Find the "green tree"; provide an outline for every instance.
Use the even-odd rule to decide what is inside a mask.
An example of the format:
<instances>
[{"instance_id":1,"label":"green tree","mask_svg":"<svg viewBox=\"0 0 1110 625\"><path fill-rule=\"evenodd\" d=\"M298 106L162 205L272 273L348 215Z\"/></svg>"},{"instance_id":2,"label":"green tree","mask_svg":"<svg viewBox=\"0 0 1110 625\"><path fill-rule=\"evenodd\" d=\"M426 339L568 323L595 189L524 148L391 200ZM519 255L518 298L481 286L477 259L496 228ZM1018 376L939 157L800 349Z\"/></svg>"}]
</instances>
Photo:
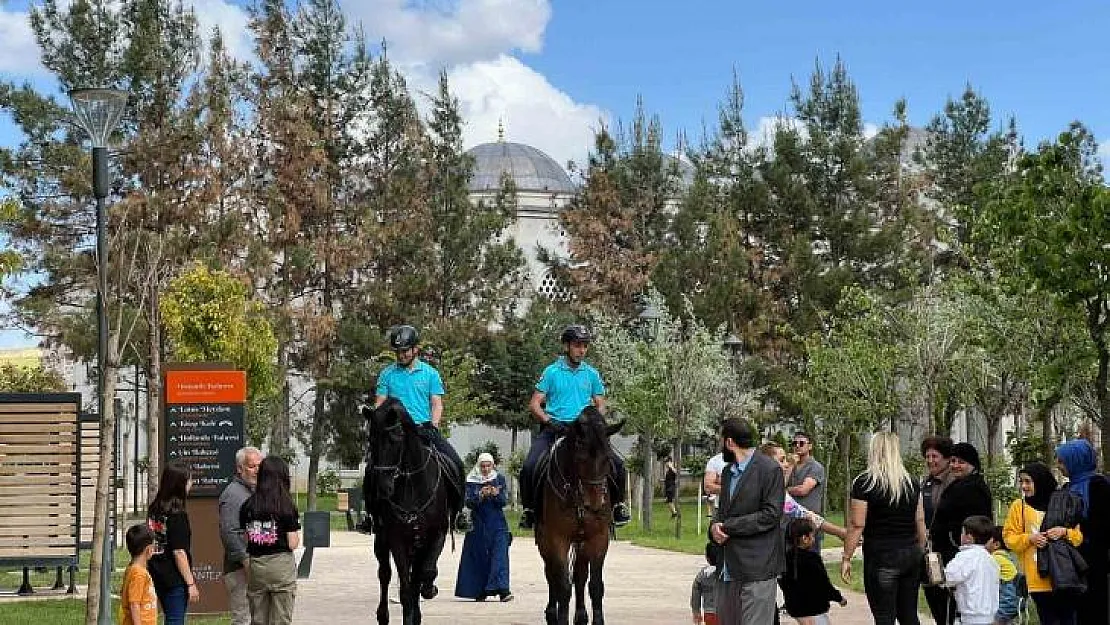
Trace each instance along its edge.
<instances>
[{"instance_id":1,"label":"green tree","mask_svg":"<svg viewBox=\"0 0 1110 625\"><path fill-rule=\"evenodd\" d=\"M559 339L562 329L573 321L573 316L557 309L546 300L533 301L523 317L510 316L501 331L485 333L475 344L475 354L480 363L475 384L489 396L492 410L480 420L485 424L510 430L512 435L509 457L517 451L517 432L531 428L536 422L527 407L536 384L545 368L561 350Z\"/></svg>"},{"instance_id":2,"label":"green tree","mask_svg":"<svg viewBox=\"0 0 1110 625\"><path fill-rule=\"evenodd\" d=\"M111 139L114 146L123 147L121 158L113 159L111 176L115 182L108 212L109 252L107 265L109 334L105 369L98 371L109 397L114 391L119 366L142 351L136 347L144 332L141 315L149 298L162 257L160 244L151 246L143 232L153 229L141 206L151 207L151 197L174 187L173 181L189 178L188 172L165 165L182 162L189 142L154 142L147 140L163 128L151 120L177 128L183 84L195 61L195 19L191 11L169 0L132 0L116 3L99 0L80 0L62 5L50 0L30 10L30 19L43 62L62 92L90 85L120 88L130 93L124 123ZM94 220L88 151L83 148L84 134L66 123L69 111L52 96L39 93L31 85L0 87L0 105L15 119L24 138L16 148L4 150L0 159L6 186L20 197L18 217L3 224L11 246L20 253L25 269L42 279L15 301L15 313L25 325L36 327L50 344L66 346L76 357L91 360L95 324L97 264L90 246ZM107 515L110 450L116 419L110 402L104 416L101 481L97 486L96 519ZM100 553L95 550L91 560L86 622L94 622L103 592L99 587ZM159 179L149 178L144 163L156 163ZM101 523L97 523L93 541L99 544ZM166 194L169 205L178 196Z\"/></svg>"},{"instance_id":3,"label":"green tree","mask_svg":"<svg viewBox=\"0 0 1110 625\"><path fill-rule=\"evenodd\" d=\"M1110 348L1107 344L1107 330L1110 325L1110 248L1110 198L1097 157L1097 145L1089 131L1079 123L1073 123L1055 142L1042 144L1036 152L1022 156L1018 161L1015 172L1005 180L976 223L976 240L989 247L991 256L1004 274L1018 278L1007 282L1010 288L1024 290L1030 287L1057 297L1062 305L1085 315L1088 335L1097 357L1097 371L1094 382L1100 424L1103 434L1103 454L1110 452L1110 390L1106 387L1110 374Z\"/></svg>"},{"instance_id":4,"label":"green tree","mask_svg":"<svg viewBox=\"0 0 1110 625\"><path fill-rule=\"evenodd\" d=\"M0 386L5 392L18 393L33 393L64 392L66 388L65 381L59 373L40 364L32 366L26 366L9 363L0 363Z\"/></svg>"},{"instance_id":5,"label":"green tree","mask_svg":"<svg viewBox=\"0 0 1110 625\"><path fill-rule=\"evenodd\" d=\"M429 136L427 157L430 182L428 201L431 225L428 242L432 249L425 261L432 274L430 300L436 302L436 310L428 312L442 320L462 316L480 320L499 319L510 308L519 292L524 266L523 253L511 238L500 240L516 214L516 193L510 177L505 176L500 190L493 202L481 201L473 202L469 196L468 184L473 172L473 159L462 150L462 121L458 100L450 92L446 72L440 74L439 91L432 100L432 112L427 123Z\"/></svg>"},{"instance_id":6,"label":"green tree","mask_svg":"<svg viewBox=\"0 0 1110 625\"><path fill-rule=\"evenodd\" d=\"M924 186L922 191L929 200L923 207L922 217L932 241L925 265L925 281L932 282L934 273L941 277L955 269L969 270L982 254L971 248L971 227L984 202L983 186L1002 176L1018 149L1016 127L1013 119L1002 129L992 130L993 119L989 104L985 98L968 85L959 99L948 99L942 112L936 115L926 127L925 144L912 158L924 171Z\"/></svg>"},{"instance_id":7,"label":"green tree","mask_svg":"<svg viewBox=\"0 0 1110 625\"><path fill-rule=\"evenodd\" d=\"M171 280L160 302L160 311L170 352L180 362L227 362L246 372L248 383L248 436L253 445L262 443L268 424L259 420L260 407L275 400L280 386L275 367L277 340L263 305L251 298L248 286L240 279L223 270L213 270L198 262L190 270Z\"/></svg>"},{"instance_id":8,"label":"green tree","mask_svg":"<svg viewBox=\"0 0 1110 625\"><path fill-rule=\"evenodd\" d=\"M604 126L597 132L585 172L585 184L560 214L560 222L568 237L569 259L556 259L549 251L543 255L573 287L581 304L630 316L636 313L639 297L645 293L659 258L671 218L673 203L679 198L679 178L676 164L665 156L662 150L661 124L657 118L648 118L640 101L628 133L620 132L615 136Z\"/></svg>"}]
</instances>

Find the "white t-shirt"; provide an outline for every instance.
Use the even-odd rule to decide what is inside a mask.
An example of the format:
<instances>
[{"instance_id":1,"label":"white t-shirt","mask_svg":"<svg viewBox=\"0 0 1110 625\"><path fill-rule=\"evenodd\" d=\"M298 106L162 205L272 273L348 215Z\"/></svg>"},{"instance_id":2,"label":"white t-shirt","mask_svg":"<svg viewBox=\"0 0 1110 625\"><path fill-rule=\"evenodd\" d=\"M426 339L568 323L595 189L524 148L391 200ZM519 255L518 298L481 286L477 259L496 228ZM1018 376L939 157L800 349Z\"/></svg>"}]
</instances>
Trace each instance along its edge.
<instances>
[{"instance_id":1,"label":"white t-shirt","mask_svg":"<svg viewBox=\"0 0 1110 625\"><path fill-rule=\"evenodd\" d=\"M705 469L706 474L713 473L720 475L727 464L725 461L722 453L718 453L707 461ZM710 495L707 499L715 504L717 500L717 495Z\"/></svg>"}]
</instances>

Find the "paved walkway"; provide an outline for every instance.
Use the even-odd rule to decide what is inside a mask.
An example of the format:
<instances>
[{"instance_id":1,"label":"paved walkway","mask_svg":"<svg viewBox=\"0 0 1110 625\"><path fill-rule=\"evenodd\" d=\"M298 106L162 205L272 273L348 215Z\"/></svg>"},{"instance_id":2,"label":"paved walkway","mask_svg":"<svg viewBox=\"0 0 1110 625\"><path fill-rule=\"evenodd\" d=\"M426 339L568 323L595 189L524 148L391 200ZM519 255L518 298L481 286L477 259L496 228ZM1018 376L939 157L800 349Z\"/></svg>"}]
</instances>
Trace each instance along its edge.
<instances>
[{"instance_id":1,"label":"paved walkway","mask_svg":"<svg viewBox=\"0 0 1110 625\"><path fill-rule=\"evenodd\" d=\"M607 624L615 625L680 625L690 622L689 598L692 579L704 562L703 557L634 546L625 541L611 545L605 568ZM349 625L373 623L378 599L378 581L369 538L355 533L337 532L332 535L332 547L315 551L311 579L299 580L294 621L298 624ZM516 600L504 604L494 601L482 603L454 598L453 592L462 540L457 540L457 552L451 553L449 544L440 560L439 597L422 603L424 623L462 625L535 625L543 622L542 613L546 603L547 590L537 549L530 538L517 538L511 548L511 581ZM847 593L848 608L834 606L830 615L832 623L839 625L863 625L872 623L863 595ZM397 588L395 578L391 594L391 623L400 623L400 605L396 603Z\"/></svg>"}]
</instances>

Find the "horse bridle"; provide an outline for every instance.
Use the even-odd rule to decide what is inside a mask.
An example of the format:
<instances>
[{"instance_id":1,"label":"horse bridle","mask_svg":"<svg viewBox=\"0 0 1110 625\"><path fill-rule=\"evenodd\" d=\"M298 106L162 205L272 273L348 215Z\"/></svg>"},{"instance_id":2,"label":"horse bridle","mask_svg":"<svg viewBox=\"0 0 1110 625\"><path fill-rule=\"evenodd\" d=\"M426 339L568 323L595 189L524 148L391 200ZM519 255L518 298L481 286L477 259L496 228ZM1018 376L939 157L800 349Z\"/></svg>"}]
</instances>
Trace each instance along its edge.
<instances>
[{"instance_id":1,"label":"horse bridle","mask_svg":"<svg viewBox=\"0 0 1110 625\"><path fill-rule=\"evenodd\" d=\"M596 514L604 512L605 508L595 509L584 504L586 487L600 488L606 499L609 498L608 483L611 475L607 472L606 475L598 479L586 479L578 476L576 480L577 487L574 494L574 503L578 519L580 523L584 518L586 511ZM572 482L563 471L559 463L558 453L551 453L551 466L547 472L547 482L562 503L571 503L569 499ZM554 484L552 475L557 473L563 481L562 486Z\"/></svg>"},{"instance_id":2,"label":"horse bridle","mask_svg":"<svg viewBox=\"0 0 1110 625\"><path fill-rule=\"evenodd\" d=\"M414 524L420 516L433 502L443 474L442 468L436 472L436 481L430 490L427 500L417 507L411 510L403 508L391 498L386 500L394 512L403 523ZM400 477L408 478L426 472L432 461L437 456L434 449L428 447L424 463L420 468L409 471L400 470L401 460L392 465L374 465L370 468L375 472L388 475L391 479L396 480ZM402 427L402 423L396 423L382 429L385 433ZM403 461L404 454L403 449L400 455Z\"/></svg>"}]
</instances>

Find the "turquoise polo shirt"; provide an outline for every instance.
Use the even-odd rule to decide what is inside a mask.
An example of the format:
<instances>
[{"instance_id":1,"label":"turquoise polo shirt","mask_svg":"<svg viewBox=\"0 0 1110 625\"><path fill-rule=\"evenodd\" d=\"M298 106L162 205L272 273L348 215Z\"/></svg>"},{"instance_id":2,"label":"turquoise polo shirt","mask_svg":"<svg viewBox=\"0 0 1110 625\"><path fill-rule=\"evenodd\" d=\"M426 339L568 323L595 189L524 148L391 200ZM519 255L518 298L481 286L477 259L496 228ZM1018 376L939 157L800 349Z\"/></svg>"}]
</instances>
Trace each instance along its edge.
<instances>
[{"instance_id":1,"label":"turquoise polo shirt","mask_svg":"<svg viewBox=\"0 0 1110 625\"><path fill-rule=\"evenodd\" d=\"M571 367L565 357L560 357L557 361L548 366L544 371L535 389L546 396L545 411L554 419L561 422L573 422L587 406L591 404L593 396L604 396L605 387L597 370L585 362L580 363L577 367Z\"/></svg>"},{"instance_id":2,"label":"turquoise polo shirt","mask_svg":"<svg viewBox=\"0 0 1110 625\"><path fill-rule=\"evenodd\" d=\"M400 401L416 424L423 424L431 421L431 396L436 395L441 396L445 394L441 376L435 368L420 360L416 360L411 368L402 367L395 363L388 365L378 376L376 395L394 398Z\"/></svg>"}]
</instances>

